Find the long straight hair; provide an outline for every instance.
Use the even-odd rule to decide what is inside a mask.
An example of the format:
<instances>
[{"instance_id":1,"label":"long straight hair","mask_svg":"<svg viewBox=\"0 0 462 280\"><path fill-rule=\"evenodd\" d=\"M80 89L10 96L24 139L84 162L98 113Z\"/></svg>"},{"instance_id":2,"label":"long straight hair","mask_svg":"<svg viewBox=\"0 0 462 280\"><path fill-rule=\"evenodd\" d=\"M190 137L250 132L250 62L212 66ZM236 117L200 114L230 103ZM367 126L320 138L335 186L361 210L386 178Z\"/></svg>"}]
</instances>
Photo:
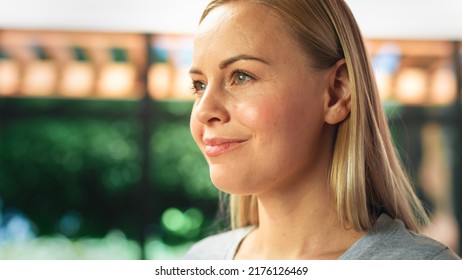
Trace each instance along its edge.
<instances>
[{"instance_id":1,"label":"long straight hair","mask_svg":"<svg viewBox=\"0 0 462 280\"><path fill-rule=\"evenodd\" d=\"M375 221L381 213L386 213L394 218L402 220L408 229L417 231L429 221L425 210L416 195L408 177L398 157L392 142L386 117L383 111L370 61L361 32L351 11L343 0L212 0L204 11L201 21L215 8L230 2L246 1L269 8L276 13L287 30L311 60L313 69L327 69L341 59L345 59L349 76L351 99L351 110L349 116L337 126L337 130L329 179L330 191L340 217L358 231L370 229ZM229 207L232 228L259 224L257 199L254 195L246 196L230 195Z\"/></svg>"}]
</instances>

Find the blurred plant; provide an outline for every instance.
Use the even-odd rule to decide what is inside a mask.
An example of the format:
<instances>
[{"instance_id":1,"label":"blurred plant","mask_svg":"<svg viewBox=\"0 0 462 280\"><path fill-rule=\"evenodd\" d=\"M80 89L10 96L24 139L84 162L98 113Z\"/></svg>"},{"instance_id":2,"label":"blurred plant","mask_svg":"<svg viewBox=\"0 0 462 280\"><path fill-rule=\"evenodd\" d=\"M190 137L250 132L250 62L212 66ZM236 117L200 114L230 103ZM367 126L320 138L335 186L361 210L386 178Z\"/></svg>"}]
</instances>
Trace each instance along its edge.
<instances>
[{"instance_id":1,"label":"blurred plant","mask_svg":"<svg viewBox=\"0 0 462 280\"><path fill-rule=\"evenodd\" d=\"M81 238L76 240L72 240L62 235L44 236L26 240L22 242L7 242L2 244L2 250L0 250L0 259L29 259L50 260L89 259L93 260L102 259L107 259L111 260L120 259L127 260L134 259L139 259L141 250L137 242L127 239L121 231L113 230L105 236L101 238Z\"/></svg>"},{"instance_id":2,"label":"blurred plant","mask_svg":"<svg viewBox=\"0 0 462 280\"><path fill-rule=\"evenodd\" d=\"M218 192L210 182L207 164L190 136L188 123L190 107L189 103L163 103L156 111L157 117L152 128L149 151L142 150L141 123L137 113L137 108L123 102L76 102L33 99L8 101L7 111L11 111L14 117L0 118L0 195L3 199L4 214L0 216L1 236L6 237L5 225L9 223L9 235L24 236L21 242L8 241L8 248L19 252L3 251L0 258L28 258L26 252L21 249L29 247L38 252L46 247L63 246L62 255L57 254L56 258L97 258L97 254L77 253L73 251L94 239L96 249L103 242L111 242L107 234L115 229L128 240L139 240L140 231L149 239L145 242L146 258L157 258L179 256L190 243L206 235L215 219ZM150 156L149 183L150 194L140 202L143 152ZM31 117L16 115L15 110L27 112L54 110L58 104L66 108L59 115L36 114ZM110 257L115 258L139 258L139 248ZM30 258L55 258L51 255L29 252ZM80 117L85 110L102 115ZM120 116L112 115L114 105L122 110ZM140 215L150 216L148 224L144 223ZM145 204L145 209L139 206Z\"/></svg>"},{"instance_id":3,"label":"blurred plant","mask_svg":"<svg viewBox=\"0 0 462 280\"><path fill-rule=\"evenodd\" d=\"M140 151L137 142L139 126L135 121L127 120L104 121L100 119L80 118L76 119L66 118L58 119L42 117L31 119L18 120L5 124L0 134L0 194L4 199L5 207L21 209L36 224L39 235L50 234L63 230L62 234L75 235L103 235L111 228L133 228L130 222L135 214L129 207L124 209L124 205L128 206L135 197L133 189L139 182L141 176ZM69 222L72 217L84 217L79 226L73 230L69 230ZM74 215L63 219L69 211L74 211ZM127 232L133 234L133 229Z\"/></svg>"},{"instance_id":4,"label":"blurred plant","mask_svg":"<svg viewBox=\"0 0 462 280\"><path fill-rule=\"evenodd\" d=\"M193 140L187 126L174 123L163 123L157 127L151 140L151 147L153 163L154 167L151 174L152 180L156 182L163 192L183 192L189 197L195 199L216 199L218 195L218 191L213 186L210 180L208 168L205 160Z\"/></svg>"}]
</instances>

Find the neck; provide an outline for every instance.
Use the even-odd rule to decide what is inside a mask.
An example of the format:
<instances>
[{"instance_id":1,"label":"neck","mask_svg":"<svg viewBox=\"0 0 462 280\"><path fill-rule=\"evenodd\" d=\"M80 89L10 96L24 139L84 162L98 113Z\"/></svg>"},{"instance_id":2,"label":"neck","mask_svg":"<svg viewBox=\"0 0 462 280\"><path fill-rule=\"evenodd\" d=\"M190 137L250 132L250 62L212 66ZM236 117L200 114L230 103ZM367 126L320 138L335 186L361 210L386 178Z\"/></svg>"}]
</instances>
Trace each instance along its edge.
<instances>
[{"instance_id":1,"label":"neck","mask_svg":"<svg viewBox=\"0 0 462 280\"><path fill-rule=\"evenodd\" d=\"M325 180L317 179L300 185L285 189L281 192L274 192L258 195L259 225L242 243L236 258L248 259L336 259L340 256L355 242L364 234L348 228L340 219L328 193L328 187L324 184Z\"/></svg>"}]
</instances>

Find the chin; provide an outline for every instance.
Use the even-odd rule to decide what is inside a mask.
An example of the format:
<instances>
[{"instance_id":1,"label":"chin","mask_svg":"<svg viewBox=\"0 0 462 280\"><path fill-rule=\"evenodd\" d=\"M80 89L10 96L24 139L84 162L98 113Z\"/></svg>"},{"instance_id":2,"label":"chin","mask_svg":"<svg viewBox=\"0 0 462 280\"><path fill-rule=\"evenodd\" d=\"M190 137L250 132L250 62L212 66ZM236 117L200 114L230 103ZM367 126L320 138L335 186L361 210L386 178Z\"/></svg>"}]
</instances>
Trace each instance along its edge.
<instances>
[{"instance_id":1,"label":"chin","mask_svg":"<svg viewBox=\"0 0 462 280\"><path fill-rule=\"evenodd\" d=\"M216 188L222 192L229 194L238 195L253 195L257 193L257 191L253 188L248 185L250 184L240 183L238 182L240 181L235 179L230 181L228 180L222 180L216 179L215 181L212 177L212 182Z\"/></svg>"},{"instance_id":2,"label":"chin","mask_svg":"<svg viewBox=\"0 0 462 280\"><path fill-rule=\"evenodd\" d=\"M263 184L256 184L254 173L250 170L247 170L241 166L234 168L231 166L226 166L214 165L210 165L209 171L211 180L215 187L221 191L229 194L242 195L252 195L258 193L258 186Z\"/></svg>"}]
</instances>

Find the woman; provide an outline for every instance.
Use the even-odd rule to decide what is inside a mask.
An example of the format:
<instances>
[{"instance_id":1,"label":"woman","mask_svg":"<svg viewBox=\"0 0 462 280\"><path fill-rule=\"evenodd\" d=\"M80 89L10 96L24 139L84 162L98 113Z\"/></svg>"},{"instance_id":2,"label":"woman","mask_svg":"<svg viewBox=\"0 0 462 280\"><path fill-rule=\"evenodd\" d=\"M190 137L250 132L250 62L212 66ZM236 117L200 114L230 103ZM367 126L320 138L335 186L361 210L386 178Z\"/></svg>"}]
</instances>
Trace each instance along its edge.
<instances>
[{"instance_id":1,"label":"woman","mask_svg":"<svg viewBox=\"0 0 462 280\"><path fill-rule=\"evenodd\" d=\"M404 172L394 151L361 34L351 13L343 0L214 0L207 7L201 19L194 45L193 65L190 72L196 97L190 124L193 137L208 161L212 181L217 188L231 195L229 204L233 230L207 238L194 245L183 258L188 259L456 259L456 255L445 246L415 232L427 222L427 217Z\"/></svg>"}]
</instances>

